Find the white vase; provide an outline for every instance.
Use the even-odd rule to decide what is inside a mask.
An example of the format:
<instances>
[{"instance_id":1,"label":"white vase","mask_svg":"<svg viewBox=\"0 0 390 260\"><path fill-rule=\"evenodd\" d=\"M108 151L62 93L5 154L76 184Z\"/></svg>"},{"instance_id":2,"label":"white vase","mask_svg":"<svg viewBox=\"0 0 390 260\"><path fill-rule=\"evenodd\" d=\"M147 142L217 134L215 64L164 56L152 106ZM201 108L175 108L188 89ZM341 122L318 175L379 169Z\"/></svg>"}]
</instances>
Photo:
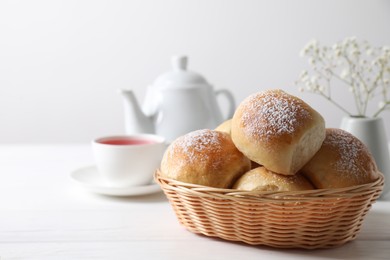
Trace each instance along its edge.
<instances>
[{"instance_id":1,"label":"white vase","mask_svg":"<svg viewBox=\"0 0 390 260\"><path fill-rule=\"evenodd\" d=\"M378 117L373 118L355 117L348 117L343 117L340 128L349 132L358 138L367 146L375 160L377 164L379 171L383 173L385 178L385 186L382 194L380 199L385 199L386 197L390 197L389 191L390 189L390 160L388 140L386 136L385 128L384 123L382 118Z\"/></svg>"}]
</instances>

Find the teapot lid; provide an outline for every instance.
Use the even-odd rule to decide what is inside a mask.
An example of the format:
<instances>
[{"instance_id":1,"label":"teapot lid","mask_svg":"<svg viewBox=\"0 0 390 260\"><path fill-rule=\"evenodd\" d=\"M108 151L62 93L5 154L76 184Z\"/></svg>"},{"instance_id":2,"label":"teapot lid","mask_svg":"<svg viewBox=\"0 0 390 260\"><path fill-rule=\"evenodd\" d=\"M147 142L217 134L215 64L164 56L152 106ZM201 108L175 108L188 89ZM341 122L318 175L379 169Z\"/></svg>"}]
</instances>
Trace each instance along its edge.
<instances>
[{"instance_id":1,"label":"teapot lid","mask_svg":"<svg viewBox=\"0 0 390 260\"><path fill-rule=\"evenodd\" d=\"M159 76L154 82L153 86L160 88L176 88L180 87L181 88L192 87L195 85L209 85L205 78L197 73L187 70L188 57L184 56L173 56L171 59L172 70L165 73Z\"/></svg>"}]
</instances>

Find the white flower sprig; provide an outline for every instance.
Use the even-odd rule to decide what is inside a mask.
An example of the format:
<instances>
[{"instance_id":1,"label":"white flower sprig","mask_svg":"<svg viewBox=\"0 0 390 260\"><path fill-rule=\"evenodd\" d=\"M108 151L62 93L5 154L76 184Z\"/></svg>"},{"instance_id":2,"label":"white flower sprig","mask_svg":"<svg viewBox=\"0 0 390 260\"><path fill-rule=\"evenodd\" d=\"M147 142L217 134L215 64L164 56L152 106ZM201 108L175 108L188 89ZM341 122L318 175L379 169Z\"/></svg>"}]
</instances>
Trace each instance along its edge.
<instances>
[{"instance_id":1,"label":"white flower sprig","mask_svg":"<svg viewBox=\"0 0 390 260\"><path fill-rule=\"evenodd\" d=\"M300 76L296 83L299 87L300 91L307 91L321 95L350 116L366 117L369 103L375 96L381 96L377 110L373 114L374 118L383 111L390 108L390 46L373 47L366 41L360 42L354 37L345 39L331 46L320 46L319 42L315 40L310 41L301 52L301 56L307 56L312 70L310 74L307 70L302 71ZM356 113L352 113L341 104L335 101L332 96L331 85L335 79L337 81L349 89L355 101L356 109Z\"/></svg>"}]
</instances>

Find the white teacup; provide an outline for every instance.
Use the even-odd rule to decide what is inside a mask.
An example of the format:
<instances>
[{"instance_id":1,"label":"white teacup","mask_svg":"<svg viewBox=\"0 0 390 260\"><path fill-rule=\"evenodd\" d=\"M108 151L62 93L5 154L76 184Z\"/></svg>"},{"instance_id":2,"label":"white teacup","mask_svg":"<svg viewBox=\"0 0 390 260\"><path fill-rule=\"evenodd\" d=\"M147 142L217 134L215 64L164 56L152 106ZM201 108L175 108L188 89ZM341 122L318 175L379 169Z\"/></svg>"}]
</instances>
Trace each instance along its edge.
<instances>
[{"instance_id":1,"label":"white teacup","mask_svg":"<svg viewBox=\"0 0 390 260\"><path fill-rule=\"evenodd\" d=\"M151 183L155 171L159 166L166 147L165 140L163 137L151 134L136 134L132 135L110 136L99 138L92 141L92 147L97 168L103 179L107 184L114 187L135 186L145 185Z\"/></svg>"}]
</instances>

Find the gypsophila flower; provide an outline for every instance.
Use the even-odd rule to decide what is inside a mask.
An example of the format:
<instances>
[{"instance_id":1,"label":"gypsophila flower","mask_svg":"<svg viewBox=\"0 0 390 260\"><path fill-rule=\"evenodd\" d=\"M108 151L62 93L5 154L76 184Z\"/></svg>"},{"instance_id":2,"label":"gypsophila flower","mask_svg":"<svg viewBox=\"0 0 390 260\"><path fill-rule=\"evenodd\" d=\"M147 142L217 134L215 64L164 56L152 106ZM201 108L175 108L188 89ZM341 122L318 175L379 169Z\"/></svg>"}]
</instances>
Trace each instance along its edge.
<instances>
[{"instance_id":1,"label":"gypsophila flower","mask_svg":"<svg viewBox=\"0 0 390 260\"><path fill-rule=\"evenodd\" d=\"M385 110L390 109L390 46L373 47L366 41L359 41L354 37L349 37L330 46L321 46L317 40L313 40L307 43L299 55L308 57L308 62L311 67L311 71L305 70L300 74L299 78L296 82L300 91L307 91L321 95L349 115L362 116L367 116L369 102L380 95L379 107L373 114L374 117L378 115ZM333 99L331 88L331 84L337 83L337 81L347 88L355 100L356 112L353 113L348 109L344 107L345 102L338 102Z\"/></svg>"},{"instance_id":2,"label":"gypsophila flower","mask_svg":"<svg viewBox=\"0 0 390 260\"><path fill-rule=\"evenodd\" d=\"M345 79L349 76L350 72L349 74L349 69L348 68L344 68L341 73L340 76L341 78Z\"/></svg>"}]
</instances>

